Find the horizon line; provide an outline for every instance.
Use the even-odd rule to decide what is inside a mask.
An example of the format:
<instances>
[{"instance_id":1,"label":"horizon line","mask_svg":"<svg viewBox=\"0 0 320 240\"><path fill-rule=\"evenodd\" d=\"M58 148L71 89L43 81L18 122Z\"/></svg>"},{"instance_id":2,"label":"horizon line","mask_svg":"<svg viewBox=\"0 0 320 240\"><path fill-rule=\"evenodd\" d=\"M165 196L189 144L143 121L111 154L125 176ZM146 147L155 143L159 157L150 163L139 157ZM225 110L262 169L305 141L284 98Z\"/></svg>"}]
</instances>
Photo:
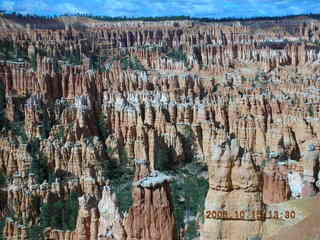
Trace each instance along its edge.
<instances>
[{"instance_id":1,"label":"horizon line","mask_svg":"<svg viewBox=\"0 0 320 240\"><path fill-rule=\"evenodd\" d=\"M229 20L259 20L277 18L282 19L298 17L307 16L305 17L311 16L315 16L320 17L320 13L307 13L297 14L275 15L269 15L271 16L264 15L260 15L249 17L233 17L229 16L223 17L193 17L189 15L185 15L151 16L127 16L123 15L115 16L102 15L89 13L68 13L60 14L44 15L33 13L24 13L13 11L8 11L0 9L0 13L4 14L4 16L30 17L46 18L47 17L55 19L56 18L68 16L69 17L85 17L94 18L102 20L112 19L123 20L132 20L163 19L178 18L182 19L170 19L172 20L210 20L214 21Z\"/></svg>"}]
</instances>

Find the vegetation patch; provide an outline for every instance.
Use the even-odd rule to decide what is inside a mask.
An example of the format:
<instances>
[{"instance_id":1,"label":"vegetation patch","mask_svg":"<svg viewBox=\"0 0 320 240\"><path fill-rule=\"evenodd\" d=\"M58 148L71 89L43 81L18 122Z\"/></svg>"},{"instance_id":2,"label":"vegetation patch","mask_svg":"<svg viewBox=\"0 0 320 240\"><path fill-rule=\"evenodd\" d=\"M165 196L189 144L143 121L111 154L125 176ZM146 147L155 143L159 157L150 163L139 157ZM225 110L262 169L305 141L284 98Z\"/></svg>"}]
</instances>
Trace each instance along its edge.
<instances>
[{"instance_id":1,"label":"vegetation patch","mask_svg":"<svg viewBox=\"0 0 320 240\"><path fill-rule=\"evenodd\" d=\"M187 239L192 239L199 235L196 220L204 221L204 214L203 216L205 199L208 191L209 185L207 180L198 176L204 169L204 167L196 163L188 164L187 167L173 171L170 171L169 174L176 176L176 181L173 181L170 186L171 186L172 197L174 208L174 213L176 217L177 225L177 230L187 226Z\"/></svg>"},{"instance_id":2,"label":"vegetation patch","mask_svg":"<svg viewBox=\"0 0 320 240\"><path fill-rule=\"evenodd\" d=\"M166 56L167 57L171 59L176 62L182 62L186 63L187 61L187 57L185 53L184 53L182 49L173 49L167 53Z\"/></svg>"},{"instance_id":3,"label":"vegetation patch","mask_svg":"<svg viewBox=\"0 0 320 240\"><path fill-rule=\"evenodd\" d=\"M109 180L113 190L117 197L120 212L126 212L131 207L133 202L132 195L132 184L134 176L134 172L133 168L126 167L125 165L120 164L114 159L108 159L101 162L102 172L104 177ZM125 150L120 150L120 158L123 158L122 161L128 162L127 154ZM113 152L118 150L109 147L106 150L108 154L112 155Z\"/></svg>"},{"instance_id":4,"label":"vegetation patch","mask_svg":"<svg viewBox=\"0 0 320 240\"><path fill-rule=\"evenodd\" d=\"M33 139L35 140L31 140L28 144L28 150L30 154L32 157L31 168L30 166L29 172L35 175L39 183L41 183L46 180L46 181L50 183L54 182L55 178L55 174L52 168L49 167L47 158L44 153L40 151L40 144L38 139Z\"/></svg>"},{"instance_id":5,"label":"vegetation patch","mask_svg":"<svg viewBox=\"0 0 320 240\"><path fill-rule=\"evenodd\" d=\"M23 48L18 45L16 45L13 41L5 39L4 40L0 40L0 59L5 60L12 61L16 61L20 60L24 61L24 60L28 59L28 57L26 49Z\"/></svg>"},{"instance_id":6,"label":"vegetation patch","mask_svg":"<svg viewBox=\"0 0 320 240\"><path fill-rule=\"evenodd\" d=\"M47 227L51 227L55 229L68 230L73 231L76 226L77 217L78 215L79 205L78 201L79 193L72 192L67 200L62 200L52 203L46 203L42 205L41 210L40 219L40 223L39 227L43 229Z\"/></svg>"},{"instance_id":7,"label":"vegetation patch","mask_svg":"<svg viewBox=\"0 0 320 240\"><path fill-rule=\"evenodd\" d=\"M146 71L144 67L141 63L137 57L127 57L129 56L125 57L120 60L122 70L131 70Z\"/></svg>"}]
</instances>

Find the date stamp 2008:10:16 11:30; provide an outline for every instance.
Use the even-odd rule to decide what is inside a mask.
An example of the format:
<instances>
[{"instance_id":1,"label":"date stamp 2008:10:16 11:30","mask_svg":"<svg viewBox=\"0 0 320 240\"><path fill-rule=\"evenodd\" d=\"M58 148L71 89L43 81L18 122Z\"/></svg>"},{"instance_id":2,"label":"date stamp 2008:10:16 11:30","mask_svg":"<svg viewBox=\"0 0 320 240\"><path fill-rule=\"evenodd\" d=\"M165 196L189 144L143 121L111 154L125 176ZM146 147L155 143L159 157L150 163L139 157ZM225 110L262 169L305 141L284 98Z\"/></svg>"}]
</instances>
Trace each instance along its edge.
<instances>
[{"instance_id":1,"label":"date stamp 2008:10:16 11:30","mask_svg":"<svg viewBox=\"0 0 320 240\"><path fill-rule=\"evenodd\" d=\"M261 220L268 219L295 219L296 217L296 212L292 210L292 211L287 210L283 211L273 210L268 211L254 210L250 211L241 210L237 211L237 210L233 211L219 210L208 210L206 211L205 212L205 218L208 219L236 219L240 220L251 219Z\"/></svg>"}]
</instances>

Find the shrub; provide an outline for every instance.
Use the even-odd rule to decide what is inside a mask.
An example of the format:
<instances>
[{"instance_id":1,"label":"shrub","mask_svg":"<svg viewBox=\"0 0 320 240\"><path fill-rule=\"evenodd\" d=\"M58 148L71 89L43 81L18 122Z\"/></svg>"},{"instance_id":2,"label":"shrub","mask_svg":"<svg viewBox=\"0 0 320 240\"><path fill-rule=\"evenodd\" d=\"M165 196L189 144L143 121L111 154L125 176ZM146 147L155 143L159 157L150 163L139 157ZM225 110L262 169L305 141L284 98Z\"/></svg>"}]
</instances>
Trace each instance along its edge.
<instances>
[{"instance_id":1,"label":"shrub","mask_svg":"<svg viewBox=\"0 0 320 240\"><path fill-rule=\"evenodd\" d=\"M194 155L193 148L194 140L195 136L191 126L187 125L186 125L183 131L183 142L185 146L186 152L186 162L192 162L194 159Z\"/></svg>"},{"instance_id":2,"label":"shrub","mask_svg":"<svg viewBox=\"0 0 320 240\"><path fill-rule=\"evenodd\" d=\"M132 192L131 192L133 177L134 179L134 172L132 168L128 168L125 163L120 165L113 159L109 159L101 162L100 166L102 169L102 173L105 178L110 180L111 185L117 197L119 204L119 210L123 212L128 210L131 206L133 201L132 198ZM126 151L123 148L120 152L120 157L126 164L128 160ZM108 154L112 153L118 150L109 147L105 149Z\"/></svg>"},{"instance_id":3,"label":"shrub","mask_svg":"<svg viewBox=\"0 0 320 240\"><path fill-rule=\"evenodd\" d=\"M48 112L45 110L41 109L42 118L44 134L45 138L48 138L50 132L52 127L52 122L49 118Z\"/></svg>"},{"instance_id":4,"label":"shrub","mask_svg":"<svg viewBox=\"0 0 320 240\"><path fill-rule=\"evenodd\" d=\"M310 116L310 117L314 117L314 110L312 105L310 104L308 107L308 112Z\"/></svg>"},{"instance_id":5,"label":"shrub","mask_svg":"<svg viewBox=\"0 0 320 240\"><path fill-rule=\"evenodd\" d=\"M143 65L141 63L137 57L131 58L133 57L125 57L120 60L120 61L122 69L125 70L131 69L132 70L145 71L145 69Z\"/></svg>"},{"instance_id":6,"label":"shrub","mask_svg":"<svg viewBox=\"0 0 320 240\"><path fill-rule=\"evenodd\" d=\"M42 240L44 239L43 235L43 231L44 229L39 225L35 225L31 226L28 230L28 234L29 240Z\"/></svg>"},{"instance_id":7,"label":"shrub","mask_svg":"<svg viewBox=\"0 0 320 240\"><path fill-rule=\"evenodd\" d=\"M26 144L28 142L28 138L26 133L25 130L24 125L24 121L18 121L16 122L10 122L7 124L6 125L6 130L10 130L15 134L13 135L19 136L23 144Z\"/></svg>"},{"instance_id":8,"label":"shrub","mask_svg":"<svg viewBox=\"0 0 320 240\"><path fill-rule=\"evenodd\" d=\"M0 240L4 240L5 238L3 234L3 231L5 226L5 222L6 221L2 220L0 222Z\"/></svg>"},{"instance_id":9,"label":"shrub","mask_svg":"<svg viewBox=\"0 0 320 240\"><path fill-rule=\"evenodd\" d=\"M182 49L175 49L171 50L169 53L168 52L166 56L176 62L182 62L186 63L187 62L187 58L186 54L182 51Z\"/></svg>"},{"instance_id":10,"label":"shrub","mask_svg":"<svg viewBox=\"0 0 320 240\"><path fill-rule=\"evenodd\" d=\"M59 130L55 136L55 137L60 139L63 140L65 136L65 129L66 128L63 127L59 128Z\"/></svg>"},{"instance_id":11,"label":"shrub","mask_svg":"<svg viewBox=\"0 0 320 240\"><path fill-rule=\"evenodd\" d=\"M186 211L189 211L192 216L196 216L199 212L200 214L201 220L204 220L203 214L204 210L204 206L206 195L208 191L209 185L208 181L203 178L199 178L195 175L192 175L182 169L176 171L181 181L174 181L171 185L171 189L174 208L174 213L176 217L177 223L177 228L179 229L183 226L184 222L184 215ZM183 197L184 201L180 202L180 198Z\"/></svg>"},{"instance_id":12,"label":"shrub","mask_svg":"<svg viewBox=\"0 0 320 240\"><path fill-rule=\"evenodd\" d=\"M0 172L0 185L2 185L6 184L6 175L2 172Z\"/></svg>"},{"instance_id":13,"label":"shrub","mask_svg":"<svg viewBox=\"0 0 320 240\"><path fill-rule=\"evenodd\" d=\"M156 153L156 169L160 170L161 171L167 170L171 169L170 162L171 164L170 158L171 160L171 151L168 147L163 144L162 143L159 147L157 152Z\"/></svg>"},{"instance_id":14,"label":"shrub","mask_svg":"<svg viewBox=\"0 0 320 240\"><path fill-rule=\"evenodd\" d=\"M197 230L196 222L194 220L190 222L189 221L186 233L186 240L194 240L197 236L198 238L199 234Z\"/></svg>"},{"instance_id":15,"label":"shrub","mask_svg":"<svg viewBox=\"0 0 320 240\"><path fill-rule=\"evenodd\" d=\"M79 193L72 192L67 200L60 200L56 202L52 203L47 203L43 204L41 208L40 219L40 227L43 229L47 227L51 227L56 229L67 230L73 231L76 227L77 216L78 216L79 205L78 201Z\"/></svg>"},{"instance_id":16,"label":"shrub","mask_svg":"<svg viewBox=\"0 0 320 240\"><path fill-rule=\"evenodd\" d=\"M133 169L124 167L112 167L112 165L109 165L109 172L108 176L111 181L112 188L114 189L115 194L116 194L119 205L119 210L122 212L128 211L128 210L131 206L133 202L131 188L132 190L132 182L134 177L134 173Z\"/></svg>"},{"instance_id":17,"label":"shrub","mask_svg":"<svg viewBox=\"0 0 320 240\"><path fill-rule=\"evenodd\" d=\"M13 43L15 42L8 40L0 40L0 57L1 57L6 60L10 60L14 61L18 59L19 58L27 59L27 50L24 48L16 44Z\"/></svg>"},{"instance_id":18,"label":"shrub","mask_svg":"<svg viewBox=\"0 0 320 240\"><path fill-rule=\"evenodd\" d=\"M106 127L105 117L104 113L100 113L97 121L97 125L100 137L101 140L104 141L106 140L108 133L108 129Z\"/></svg>"},{"instance_id":19,"label":"shrub","mask_svg":"<svg viewBox=\"0 0 320 240\"><path fill-rule=\"evenodd\" d=\"M249 237L248 240L259 240L263 239L259 236L252 236L254 237Z\"/></svg>"},{"instance_id":20,"label":"shrub","mask_svg":"<svg viewBox=\"0 0 320 240\"><path fill-rule=\"evenodd\" d=\"M33 54L29 59L29 61L33 70L33 71L37 71L37 58L35 54Z\"/></svg>"},{"instance_id":21,"label":"shrub","mask_svg":"<svg viewBox=\"0 0 320 240\"><path fill-rule=\"evenodd\" d=\"M106 70L102 63L106 61L107 59L107 57L105 56L92 55L90 58L90 68L94 71L99 71L101 72L106 71Z\"/></svg>"},{"instance_id":22,"label":"shrub","mask_svg":"<svg viewBox=\"0 0 320 240\"><path fill-rule=\"evenodd\" d=\"M45 179L46 180L50 183L54 181L55 175L54 170L48 167L48 163L47 158L44 153L40 151L40 147L39 142L38 140L33 140L28 143L28 150L32 157L32 160L29 172L35 174L36 178L37 178L38 182L42 183Z\"/></svg>"}]
</instances>

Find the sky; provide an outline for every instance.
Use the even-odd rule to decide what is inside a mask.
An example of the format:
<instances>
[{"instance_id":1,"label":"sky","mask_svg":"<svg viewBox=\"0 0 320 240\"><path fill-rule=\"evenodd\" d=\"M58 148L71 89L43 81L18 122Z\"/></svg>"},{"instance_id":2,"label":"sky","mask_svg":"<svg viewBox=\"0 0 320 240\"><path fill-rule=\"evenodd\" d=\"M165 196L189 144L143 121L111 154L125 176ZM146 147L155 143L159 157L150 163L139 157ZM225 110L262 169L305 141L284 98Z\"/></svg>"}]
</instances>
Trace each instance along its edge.
<instances>
[{"instance_id":1,"label":"sky","mask_svg":"<svg viewBox=\"0 0 320 240\"><path fill-rule=\"evenodd\" d=\"M135 17L148 16L180 16L182 15L194 17L210 17L214 18L231 17L277 16L311 13L320 13L320 0L0 0L0 9L10 12L14 11L23 14L52 15L84 13L95 15L112 16L112 17L119 16Z\"/></svg>"}]
</instances>

